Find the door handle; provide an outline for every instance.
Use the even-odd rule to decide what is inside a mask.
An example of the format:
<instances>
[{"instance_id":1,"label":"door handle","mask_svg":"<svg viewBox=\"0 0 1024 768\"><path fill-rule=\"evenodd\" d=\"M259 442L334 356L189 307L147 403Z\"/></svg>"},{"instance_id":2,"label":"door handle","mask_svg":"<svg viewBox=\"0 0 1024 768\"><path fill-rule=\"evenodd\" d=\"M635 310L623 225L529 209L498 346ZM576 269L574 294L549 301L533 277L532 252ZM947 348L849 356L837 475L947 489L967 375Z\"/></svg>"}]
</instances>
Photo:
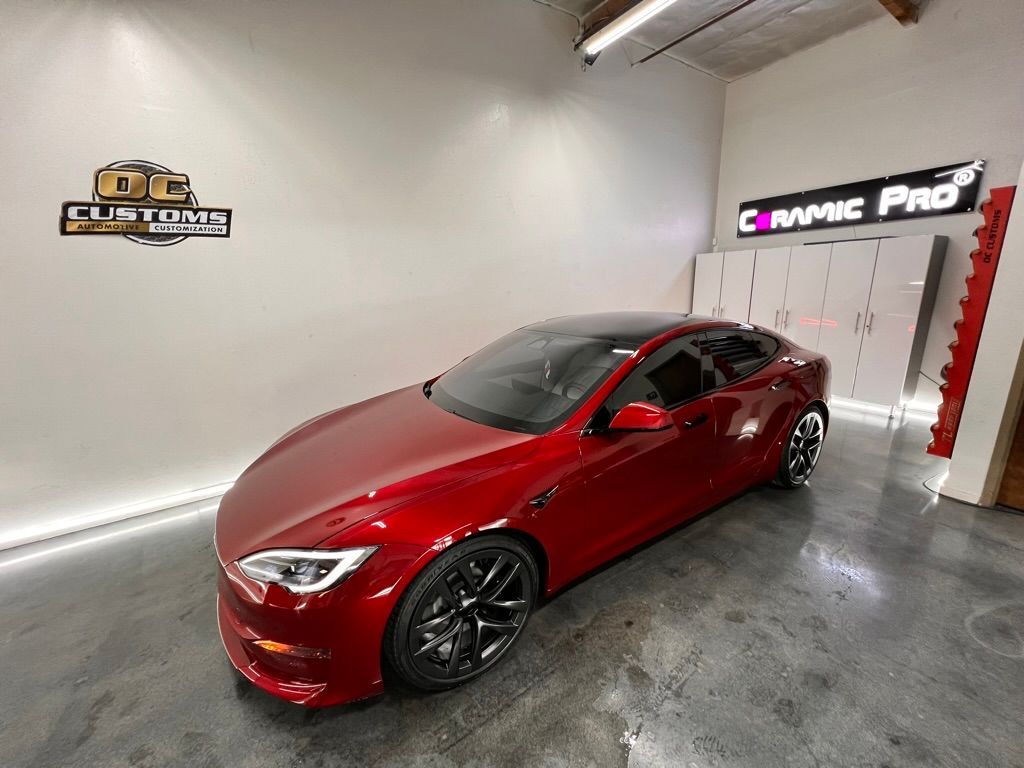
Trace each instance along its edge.
<instances>
[{"instance_id":1,"label":"door handle","mask_svg":"<svg viewBox=\"0 0 1024 768\"><path fill-rule=\"evenodd\" d=\"M773 326L774 329L779 330L779 323L780 309L776 309L775 318Z\"/></svg>"},{"instance_id":2,"label":"door handle","mask_svg":"<svg viewBox=\"0 0 1024 768\"><path fill-rule=\"evenodd\" d=\"M707 421L708 417L706 413L700 413L691 419L683 422L684 428L691 429L701 425Z\"/></svg>"},{"instance_id":3,"label":"door handle","mask_svg":"<svg viewBox=\"0 0 1024 768\"><path fill-rule=\"evenodd\" d=\"M724 317L725 309L725 305L722 305L719 309L719 318L723 318Z\"/></svg>"},{"instance_id":4,"label":"door handle","mask_svg":"<svg viewBox=\"0 0 1024 768\"><path fill-rule=\"evenodd\" d=\"M717 316L717 312L718 308L716 304L715 306L713 306L711 315L713 318Z\"/></svg>"},{"instance_id":5,"label":"door handle","mask_svg":"<svg viewBox=\"0 0 1024 768\"><path fill-rule=\"evenodd\" d=\"M784 313L782 329L786 329L788 326L790 310L791 309L787 308Z\"/></svg>"},{"instance_id":6,"label":"door handle","mask_svg":"<svg viewBox=\"0 0 1024 768\"><path fill-rule=\"evenodd\" d=\"M875 313L876 312L872 311L869 316L865 326L865 329L868 333L870 335L873 323Z\"/></svg>"},{"instance_id":7,"label":"door handle","mask_svg":"<svg viewBox=\"0 0 1024 768\"><path fill-rule=\"evenodd\" d=\"M857 333L859 329L859 325L861 317L861 311L858 311L857 314L855 322L854 332L855 334Z\"/></svg>"},{"instance_id":8,"label":"door handle","mask_svg":"<svg viewBox=\"0 0 1024 768\"><path fill-rule=\"evenodd\" d=\"M787 379L781 379L770 386L771 391L776 391L784 389L790 386L791 382Z\"/></svg>"}]
</instances>

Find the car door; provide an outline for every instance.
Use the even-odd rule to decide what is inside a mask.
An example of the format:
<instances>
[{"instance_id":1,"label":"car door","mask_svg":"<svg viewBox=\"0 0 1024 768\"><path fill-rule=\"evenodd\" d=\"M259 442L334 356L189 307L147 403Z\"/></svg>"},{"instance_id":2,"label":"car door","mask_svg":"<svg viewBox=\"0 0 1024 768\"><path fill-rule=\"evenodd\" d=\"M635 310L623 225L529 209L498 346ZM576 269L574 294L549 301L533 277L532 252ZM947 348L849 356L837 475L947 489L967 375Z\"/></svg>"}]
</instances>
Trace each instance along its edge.
<instances>
[{"instance_id":1,"label":"car door","mask_svg":"<svg viewBox=\"0 0 1024 768\"><path fill-rule=\"evenodd\" d=\"M715 501L726 498L749 486L760 477L764 461L779 433L788 423L795 397L790 381L785 375L790 369L777 360L781 349L778 341L766 334L740 329L714 329L701 334L702 350L708 361L704 386L713 409L714 419L714 460L711 475Z\"/></svg>"},{"instance_id":2,"label":"car door","mask_svg":"<svg viewBox=\"0 0 1024 768\"><path fill-rule=\"evenodd\" d=\"M579 567L585 570L657 534L688 515L705 509L711 490L709 475L714 428L710 401L701 394L705 378L699 340L695 333L671 340L642 360L597 411L580 439L586 506L579 536ZM611 419L622 407L633 402L651 403L669 410L673 425L660 431L616 432L607 429Z\"/></svg>"}]
</instances>

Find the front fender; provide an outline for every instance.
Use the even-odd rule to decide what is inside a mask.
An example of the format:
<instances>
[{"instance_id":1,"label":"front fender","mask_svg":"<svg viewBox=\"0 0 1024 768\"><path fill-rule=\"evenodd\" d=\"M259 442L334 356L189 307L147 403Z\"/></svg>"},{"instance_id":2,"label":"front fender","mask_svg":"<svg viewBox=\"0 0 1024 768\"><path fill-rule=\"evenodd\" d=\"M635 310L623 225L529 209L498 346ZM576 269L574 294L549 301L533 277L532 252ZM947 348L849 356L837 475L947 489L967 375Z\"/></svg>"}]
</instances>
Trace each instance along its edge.
<instances>
[{"instance_id":1,"label":"front fender","mask_svg":"<svg viewBox=\"0 0 1024 768\"><path fill-rule=\"evenodd\" d=\"M560 569L559 564L566 561L557 551L566 537L559 534L559 510L568 505L582 503L584 491L578 432L547 435L536 450L519 460L485 472L375 515L325 540L321 546L332 548L348 546L399 543L427 548L437 555L469 537L511 529L534 540L542 551L542 577L546 593L572 577ZM540 507L530 504L532 500L555 489L549 503Z\"/></svg>"}]
</instances>

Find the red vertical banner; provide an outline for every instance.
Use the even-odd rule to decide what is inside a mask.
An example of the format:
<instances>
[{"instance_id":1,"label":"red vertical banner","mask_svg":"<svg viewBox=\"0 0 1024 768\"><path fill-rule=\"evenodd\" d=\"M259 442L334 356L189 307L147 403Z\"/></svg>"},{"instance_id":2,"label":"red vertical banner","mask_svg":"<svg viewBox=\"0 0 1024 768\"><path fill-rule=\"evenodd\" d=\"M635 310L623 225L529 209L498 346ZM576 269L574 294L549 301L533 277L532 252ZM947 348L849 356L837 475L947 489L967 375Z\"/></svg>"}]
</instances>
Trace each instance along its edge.
<instances>
[{"instance_id":1,"label":"red vertical banner","mask_svg":"<svg viewBox=\"0 0 1024 768\"><path fill-rule=\"evenodd\" d=\"M931 428L933 438L926 449L928 453L947 458L951 457L975 360L1005 235L1006 225L1012 205L1016 186L991 189L991 197L980 206L985 222L974 232L980 246L971 253L973 271L966 279L967 293L960 301L962 317L954 323L957 338L949 345L952 360L944 366L943 371L946 382L940 386L942 401L938 410L938 420Z\"/></svg>"}]
</instances>

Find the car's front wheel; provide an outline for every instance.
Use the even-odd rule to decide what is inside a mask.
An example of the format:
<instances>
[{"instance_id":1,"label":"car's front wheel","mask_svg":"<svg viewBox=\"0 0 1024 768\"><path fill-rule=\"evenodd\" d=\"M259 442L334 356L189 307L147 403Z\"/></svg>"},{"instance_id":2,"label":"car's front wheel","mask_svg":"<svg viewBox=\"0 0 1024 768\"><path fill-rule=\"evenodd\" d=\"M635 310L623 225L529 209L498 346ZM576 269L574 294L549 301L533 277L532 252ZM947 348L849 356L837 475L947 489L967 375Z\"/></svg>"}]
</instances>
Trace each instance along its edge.
<instances>
[{"instance_id":1,"label":"car's front wheel","mask_svg":"<svg viewBox=\"0 0 1024 768\"><path fill-rule=\"evenodd\" d=\"M538 579L537 565L529 550L517 540L507 536L487 534L452 547L417 576L397 605L387 627L384 643L385 654L392 667L406 683L423 690L440 690L452 687L478 676L494 666L517 640L536 602Z\"/></svg>"}]
</instances>

